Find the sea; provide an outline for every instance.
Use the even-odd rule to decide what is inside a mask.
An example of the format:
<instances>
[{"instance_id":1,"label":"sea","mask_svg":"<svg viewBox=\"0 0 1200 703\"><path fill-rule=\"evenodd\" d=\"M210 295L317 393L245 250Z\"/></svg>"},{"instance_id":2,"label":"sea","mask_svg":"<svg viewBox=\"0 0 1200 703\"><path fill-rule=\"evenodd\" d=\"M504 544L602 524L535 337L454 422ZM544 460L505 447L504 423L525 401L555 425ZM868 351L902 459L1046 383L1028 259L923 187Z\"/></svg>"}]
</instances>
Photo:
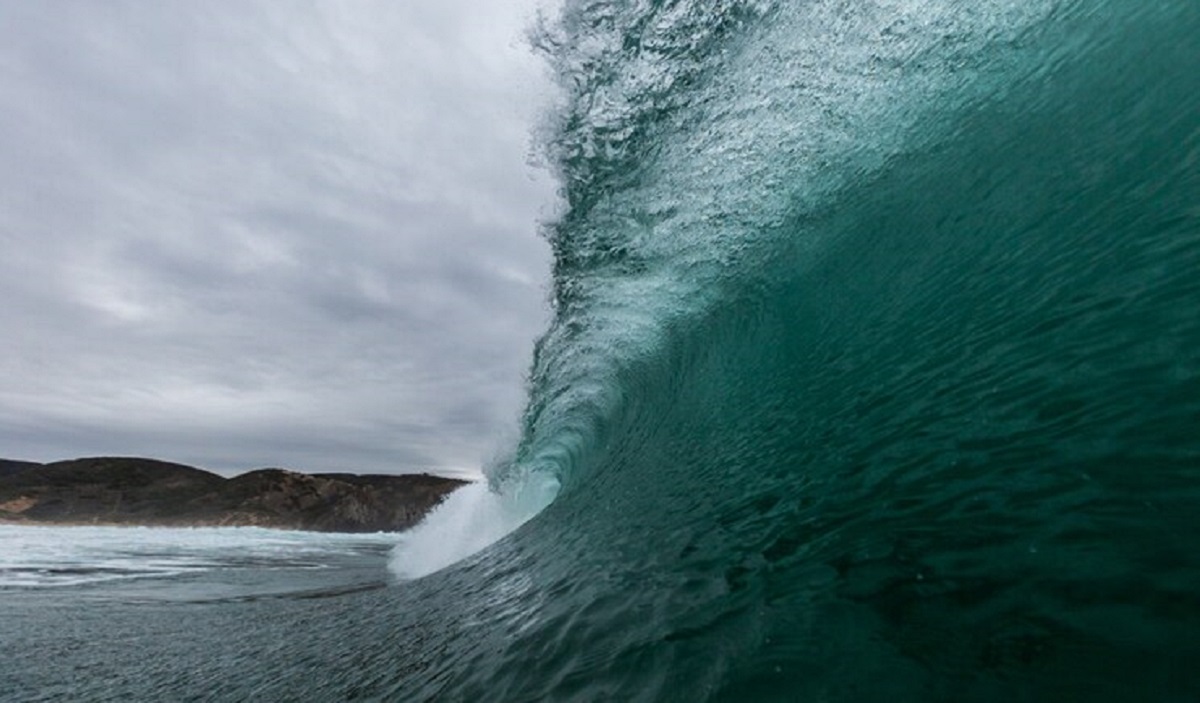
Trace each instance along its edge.
<instances>
[{"instance_id":1,"label":"sea","mask_svg":"<svg viewBox=\"0 0 1200 703\"><path fill-rule=\"evenodd\" d=\"M568 0L529 31L562 93L536 133L537 155L559 180L564 210L542 226L553 252L552 323L533 351L520 437L487 471L488 481L458 491L422 526L404 535L337 536L257 531L5 528L0 535L0 699L8 701L916 701L1200 701L1200 3L1195 0Z\"/></svg>"}]
</instances>

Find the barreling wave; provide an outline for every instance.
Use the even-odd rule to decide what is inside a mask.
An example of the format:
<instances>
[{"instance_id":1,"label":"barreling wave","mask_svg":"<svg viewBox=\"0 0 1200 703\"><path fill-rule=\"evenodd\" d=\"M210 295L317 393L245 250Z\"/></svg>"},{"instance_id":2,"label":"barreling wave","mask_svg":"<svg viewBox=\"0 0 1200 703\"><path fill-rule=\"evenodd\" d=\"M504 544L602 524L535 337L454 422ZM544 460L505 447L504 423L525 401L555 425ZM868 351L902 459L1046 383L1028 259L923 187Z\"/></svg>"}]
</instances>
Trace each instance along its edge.
<instances>
[{"instance_id":1,"label":"barreling wave","mask_svg":"<svg viewBox=\"0 0 1200 703\"><path fill-rule=\"evenodd\" d=\"M553 324L535 348L528 405L514 456L491 470L491 490L462 498L486 504L459 514L497 515L459 555L524 524L481 558L444 573L437 587L459 595L473 640L450 642L457 656L405 691L417 698L684 700L978 700L1179 698L1196 682L1199 561L1200 455L1200 167L1200 6L1189 0L1143 3L1071 0L738 1L570 0L533 35L556 72L564 97L544 149L561 182L566 212L546 229L554 253Z\"/></svg>"},{"instance_id":2,"label":"barreling wave","mask_svg":"<svg viewBox=\"0 0 1200 703\"><path fill-rule=\"evenodd\" d=\"M898 158L929 147L950 132L965 113L997 99L997 87L1024 78L1051 58L1045 46L1029 46L1062 3L996 1L963 6L934 2L888 2L855 7L833 2L807 3L798 8L762 0L737 0L719 3L606 2L568 3L556 24L541 26L533 37L556 71L566 100L544 152L561 180L568 211L546 229L554 254L554 325L536 347L524 437L514 461L499 464L492 475L496 485L519 484L533 476L568 485L605 460L604 448L641 423L639 413L673 395L671 385L692 357L678 345L705 345L707 340L693 338L719 310L751 305L783 276L798 276L817 263L837 232L811 223L839 204L839 195L870 182Z\"/></svg>"}]
</instances>

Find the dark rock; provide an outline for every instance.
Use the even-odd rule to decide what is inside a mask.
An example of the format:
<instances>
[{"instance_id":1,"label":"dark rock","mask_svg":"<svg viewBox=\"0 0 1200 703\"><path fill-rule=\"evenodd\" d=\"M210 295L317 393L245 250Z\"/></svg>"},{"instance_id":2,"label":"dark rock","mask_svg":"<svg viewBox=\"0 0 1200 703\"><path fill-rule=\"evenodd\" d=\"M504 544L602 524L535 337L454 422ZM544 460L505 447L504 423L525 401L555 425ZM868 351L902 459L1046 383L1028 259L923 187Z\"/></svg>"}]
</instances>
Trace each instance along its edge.
<instances>
[{"instance_id":1,"label":"dark rock","mask_svg":"<svg viewBox=\"0 0 1200 703\"><path fill-rule=\"evenodd\" d=\"M467 482L429 475L402 475L306 474L279 469L260 469L228 479L194 467L140 458L107 457L82 459L29 466L10 473L0 473L0 520L38 524L106 524L160 526L252 526L337 532L399 531L413 526L450 493Z\"/></svg>"}]
</instances>

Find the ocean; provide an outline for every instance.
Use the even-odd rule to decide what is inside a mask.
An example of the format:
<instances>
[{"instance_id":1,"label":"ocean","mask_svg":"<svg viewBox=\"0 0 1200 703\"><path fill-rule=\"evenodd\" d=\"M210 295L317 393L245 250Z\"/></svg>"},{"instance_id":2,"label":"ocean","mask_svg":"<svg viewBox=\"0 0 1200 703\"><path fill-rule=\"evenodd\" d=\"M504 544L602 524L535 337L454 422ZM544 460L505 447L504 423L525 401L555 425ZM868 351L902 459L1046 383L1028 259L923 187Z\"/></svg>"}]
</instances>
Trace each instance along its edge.
<instances>
[{"instance_id":1,"label":"ocean","mask_svg":"<svg viewBox=\"0 0 1200 703\"><path fill-rule=\"evenodd\" d=\"M263 534L220 537L196 559L245 563L191 568L185 555L203 531L160 544L166 572L92 583L55 582L29 565L0 584L0 697L14 700L749 701L1192 701L1200 699L1200 235L1200 7L1194 0L779 1L570 0L531 35L556 75L563 97L538 132L540 154L560 181L565 210L544 228L553 252L553 323L534 349L520 441L488 470L489 484L462 489L412 534L351 539L307 536L257 549ZM159 540L151 531L121 535L135 545ZM84 572L110 556L78 556Z\"/></svg>"}]
</instances>

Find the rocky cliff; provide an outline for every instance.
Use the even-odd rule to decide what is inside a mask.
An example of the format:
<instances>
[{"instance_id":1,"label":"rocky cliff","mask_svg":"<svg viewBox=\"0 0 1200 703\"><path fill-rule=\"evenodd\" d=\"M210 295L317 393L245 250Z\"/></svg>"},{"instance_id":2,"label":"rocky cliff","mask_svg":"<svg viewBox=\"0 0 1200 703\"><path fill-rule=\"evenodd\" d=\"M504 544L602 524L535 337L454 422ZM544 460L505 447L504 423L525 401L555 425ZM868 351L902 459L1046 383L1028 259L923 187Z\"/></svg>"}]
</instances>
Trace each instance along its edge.
<instances>
[{"instance_id":1,"label":"rocky cliff","mask_svg":"<svg viewBox=\"0 0 1200 703\"><path fill-rule=\"evenodd\" d=\"M306 474L279 469L259 469L228 479L194 467L140 458L106 457L38 464L0 460L0 521L34 524L89 524L167 526L251 526L336 532L400 531L412 526L465 481L422 474L394 475Z\"/></svg>"}]
</instances>

